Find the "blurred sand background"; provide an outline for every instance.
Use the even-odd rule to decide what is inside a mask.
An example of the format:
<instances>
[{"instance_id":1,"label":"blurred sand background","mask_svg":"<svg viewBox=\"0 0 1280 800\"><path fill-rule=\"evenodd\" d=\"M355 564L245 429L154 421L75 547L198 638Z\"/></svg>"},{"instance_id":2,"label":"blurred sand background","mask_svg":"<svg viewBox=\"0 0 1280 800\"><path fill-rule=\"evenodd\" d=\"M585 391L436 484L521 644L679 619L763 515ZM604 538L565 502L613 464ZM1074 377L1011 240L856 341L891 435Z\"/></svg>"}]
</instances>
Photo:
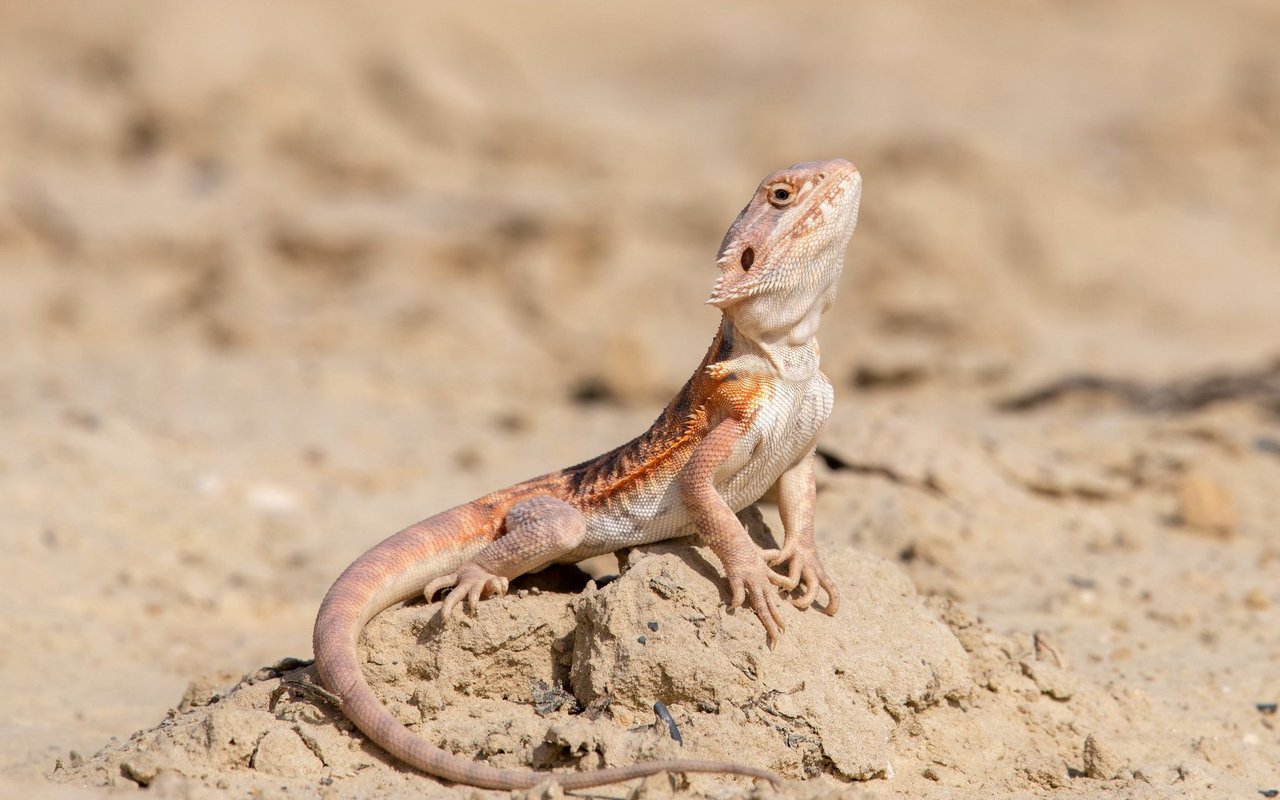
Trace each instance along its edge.
<instances>
[{"instance_id":1,"label":"blurred sand background","mask_svg":"<svg viewBox=\"0 0 1280 800\"><path fill-rule=\"evenodd\" d=\"M288 655L309 657L312 614L329 581L360 551L408 522L512 481L593 456L642 430L698 362L718 320L705 299L721 234L763 174L801 160L848 156L864 174L863 210L838 299L820 338L839 406L826 437L817 535L826 550L885 556L926 596L946 599L1011 642L1043 633L1079 682L1125 705L1109 729L1115 770L1089 769L1085 725L1057 717L1053 753L992 756L978 732L943 758L899 753L895 779L867 781L870 791L910 793L1239 796L1280 786L1278 718L1257 708L1280 698L1280 409L1280 11L1273 2L1142 2L1127 3L617 4L4 3L0 8L0 659L0 788L131 782L117 773L66 772L109 742L158 723L193 680L233 679ZM1251 376L1233 396L1210 404L1127 403L1117 392L1073 392L1014 413L998 402L1081 372L1153 386L1223 373ZM1049 690L1006 711L1035 716L1038 703L1073 706ZM315 774L292 785L305 796L322 792Z\"/></svg>"}]
</instances>

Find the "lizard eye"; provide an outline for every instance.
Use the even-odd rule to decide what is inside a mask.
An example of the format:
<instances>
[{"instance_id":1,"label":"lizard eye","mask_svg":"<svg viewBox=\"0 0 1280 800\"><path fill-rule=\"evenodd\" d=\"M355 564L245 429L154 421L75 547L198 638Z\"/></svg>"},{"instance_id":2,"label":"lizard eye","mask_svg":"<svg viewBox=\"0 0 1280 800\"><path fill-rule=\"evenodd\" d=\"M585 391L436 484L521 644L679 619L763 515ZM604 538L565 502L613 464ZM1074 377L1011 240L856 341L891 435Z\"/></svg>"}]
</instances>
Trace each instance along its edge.
<instances>
[{"instance_id":1,"label":"lizard eye","mask_svg":"<svg viewBox=\"0 0 1280 800\"><path fill-rule=\"evenodd\" d=\"M767 189L767 197L771 205L780 208L790 205L794 201L795 195L795 190L793 186L787 183L780 183L771 184Z\"/></svg>"}]
</instances>

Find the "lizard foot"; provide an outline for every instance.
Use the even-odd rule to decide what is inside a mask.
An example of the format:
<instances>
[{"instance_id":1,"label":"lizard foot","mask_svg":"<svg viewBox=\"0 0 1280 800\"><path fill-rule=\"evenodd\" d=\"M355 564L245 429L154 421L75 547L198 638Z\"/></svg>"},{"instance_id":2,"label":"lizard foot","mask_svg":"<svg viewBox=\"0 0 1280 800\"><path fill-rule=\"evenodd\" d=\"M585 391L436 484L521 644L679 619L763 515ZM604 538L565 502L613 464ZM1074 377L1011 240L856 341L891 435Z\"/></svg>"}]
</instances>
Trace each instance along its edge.
<instances>
[{"instance_id":1,"label":"lizard foot","mask_svg":"<svg viewBox=\"0 0 1280 800\"><path fill-rule=\"evenodd\" d=\"M711 363L705 367L705 371L712 379L721 381L729 379L737 372L759 370L767 367L767 362L758 356L750 355L743 355L724 361Z\"/></svg>"},{"instance_id":2,"label":"lizard foot","mask_svg":"<svg viewBox=\"0 0 1280 800\"><path fill-rule=\"evenodd\" d=\"M815 548L795 546L788 543L782 549L762 551L762 556L771 567L787 562L788 573L782 586L789 591L798 588L802 589L801 595L790 598L790 602L796 607L802 610L809 608L817 598L819 588L826 592L829 602L819 609L829 615L834 615L839 608L839 591L826 572L819 558Z\"/></svg>"},{"instance_id":3,"label":"lizard foot","mask_svg":"<svg viewBox=\"0 0 1280 800\"><path fill-rule=\"evenodd\" d=\"M466 563L458 571L441 576L430 582L423 591L429 602L436 592L446 588L451 588L444 600L441 612L442 618L447 618L458 608L462 608L465 600L465 609L474 613L480 600L489 596L506 594L510 580L489 572L473 563Z\"/></svg>"},{"instance_id":4,"label":"lizard foot","mask_svg":"<svg viewBox=\"0 0 1280 800\"><path fill-rule=\"evenodd\" d=\"M730 608L744 607L748 604L760 620L766 631L768 645L772 650L786 627L782 617L777 587L785 585L788 577L772 571L762 558L757 558L751 565L726 566L731 594Z\"/></svg>"},{"instance_id":5,"label":"lizard foot","mask_svg":"<svg viewBox=\"0 0 1280 800\"><path fill-rule=\"evenodd\" d=\"M715 380L723 380L733 372L732 367L728 366L726 362L716 362L708 365L705 370L710 377Z\"/></svg>"}]
</instances>

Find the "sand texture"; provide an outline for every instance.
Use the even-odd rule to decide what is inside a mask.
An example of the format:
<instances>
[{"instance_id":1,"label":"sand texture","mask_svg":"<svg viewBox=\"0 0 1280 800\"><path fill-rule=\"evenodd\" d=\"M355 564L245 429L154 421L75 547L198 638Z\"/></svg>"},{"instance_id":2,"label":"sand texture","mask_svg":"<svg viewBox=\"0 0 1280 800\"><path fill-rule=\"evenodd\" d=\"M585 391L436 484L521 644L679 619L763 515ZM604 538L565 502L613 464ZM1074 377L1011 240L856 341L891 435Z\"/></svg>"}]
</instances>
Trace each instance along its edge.
<instances>
[{"instance_id":1,"label":"sand texture","mask_svg":"<svg viewBox=\"0 0 1280 800\"><path fill-rule=\"evenodd\" d=\"M1280 12L1272 1L1135 3L618 4L8 3L0 5L0 636L0 797L32 797L291 798L500 797L438 782L392 763L306 686L314 610L330 582L359 552L408 523L511 482L595 456L643 430L698 363L719 319L705 300L721 235L763 174L801 160L848 156L864 174L862 220L820 341L838 400L819 447L817 540L845 596L837 616L786 608L787 633L772 652L752 614L730 611L718 560L686 540L524 578L469 617L441 620L436 603L396 607L372 621L361 645L367 676L394 715L434 744L502 767L571 770L667 756L726 758L772 769L789 780L780 792L736 778L665 775L588 792L601 797L1251 798L1280 788L1280 51ZM762 541L778 528L775 509L744 515ZM562 796L549 782L526 796Z\"/></svg>"}]
</instances>

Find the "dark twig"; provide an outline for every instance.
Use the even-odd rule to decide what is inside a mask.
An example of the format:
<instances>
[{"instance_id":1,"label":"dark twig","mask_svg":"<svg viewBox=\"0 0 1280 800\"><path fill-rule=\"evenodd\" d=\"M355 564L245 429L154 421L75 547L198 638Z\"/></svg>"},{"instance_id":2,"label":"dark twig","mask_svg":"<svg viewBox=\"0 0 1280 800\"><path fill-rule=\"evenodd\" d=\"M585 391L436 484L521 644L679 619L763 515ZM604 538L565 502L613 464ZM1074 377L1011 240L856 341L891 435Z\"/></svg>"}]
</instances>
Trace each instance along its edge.
<instances>
[{"instance_id":1,"label":"dark twig","mask_svg":"<svg viewBox=\"0 0 1280 800\"><path fill-rule=\"evenodd\" d=\"M1259 370L1232 372L1222 372L1152 384L1085 373L1066 376L1036 389L997 401L995 405L998 410L1016 412L1032 410L1072 394L1094 393L1111 395L1138 411L1145 413L1185 413L1195 411L1217 402L1239 400L1258 402L1280 413L1280 363Z\"/></svg>"},{"instance_id":2,"label":"dark twig","mask_svg":"<svg viewBox=\"0 0 1280 800\"><path fill-rule=\"evenodd\" d=\"M668 728L671 738L681 745L683 745L683 740L676 723L669 710L663 702L659 701L654 703L654 710L659 720L665 722Z\"/></svg>"}]
</instances>

